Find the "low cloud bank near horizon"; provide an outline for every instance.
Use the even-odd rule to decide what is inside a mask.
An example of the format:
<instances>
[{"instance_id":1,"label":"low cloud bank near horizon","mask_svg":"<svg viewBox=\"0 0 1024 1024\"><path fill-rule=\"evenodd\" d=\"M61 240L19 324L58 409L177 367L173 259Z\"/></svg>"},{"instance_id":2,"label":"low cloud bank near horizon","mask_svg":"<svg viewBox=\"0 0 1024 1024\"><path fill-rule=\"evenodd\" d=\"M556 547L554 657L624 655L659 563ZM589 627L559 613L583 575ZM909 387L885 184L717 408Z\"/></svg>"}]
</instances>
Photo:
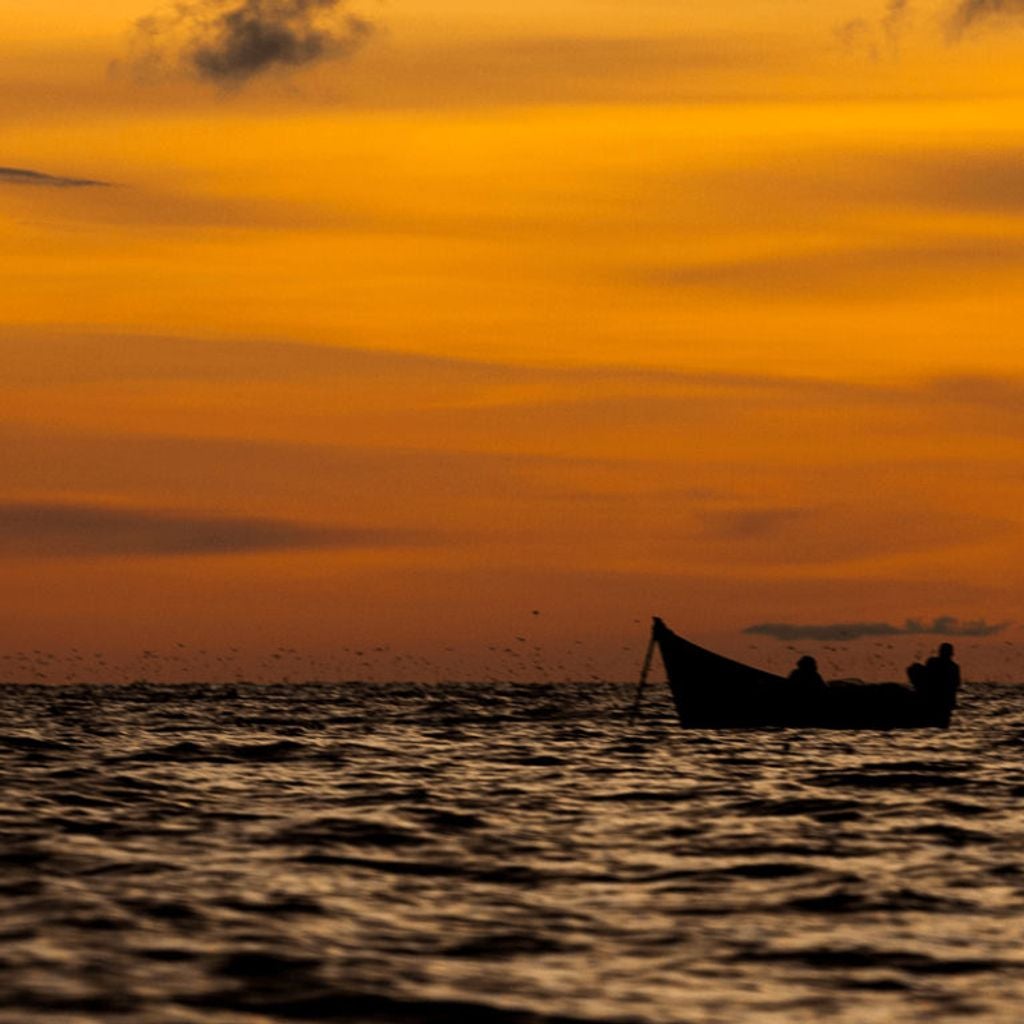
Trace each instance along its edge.
<instances>
[{"instance_id":1,"label":"low cloud bank near horizon","mask_svg":"<svg viewBox=\"0 0 1024 1024\"><path fill-rule=\"evenodd\" d=\"M370 549L416 542L417 538L401 531L372 528L341 528L323 527L267 517L198 515L158 509L112 507L90 504L11 502L0 504L0 556L14 557L191 556L255 553L263 551L326 548Z\"/></svg>"},{"instance_id":2,"label":"low cloud bank near horizon","mask_svg":"<svg viewBox=\"0 0 1024 1024\"><path fill-rule=\"evenodd\" d=\"M28 169L9 167L0 167L0 184L6 184L63 188L104 187L110 187L111 183L105 181L56 175Z\"/></svg>"},{"instance_id":3,"label":"low cloud bank near horizon","mask_svg":"<svg viewBox=\"0 0 1024 1024\"><path fill-rule=\"evenodd\" d=\"M781 641L806 640L828 641L851 640L869 637L884 637L914 635L932 635L952 637L988 637L1004 631L1011 623L1005 622L990 624L983 620L961 621L953 616L938 616L930 622L909 618L902 627L883 622L840 623L816 625L812 624L766 623L749 626L743 630L743 634L768 636Z\"/></svg>"},{"instance_id":4,"label":"low cloud bank near horizon","mask_svg":"<svg viewBox=\"0 0 1024 1024\"><path fill-rule=\"evenodd\" d=\"M238 86L259 75L275 69L302 67L322 61L347 57L359 49L375 29L371 22L350 12L348 0L195 0L176 4L134 22L136 56L131 62L136 72L143 76L180 67L203 80Z\"/></svg>"}]
</instances>

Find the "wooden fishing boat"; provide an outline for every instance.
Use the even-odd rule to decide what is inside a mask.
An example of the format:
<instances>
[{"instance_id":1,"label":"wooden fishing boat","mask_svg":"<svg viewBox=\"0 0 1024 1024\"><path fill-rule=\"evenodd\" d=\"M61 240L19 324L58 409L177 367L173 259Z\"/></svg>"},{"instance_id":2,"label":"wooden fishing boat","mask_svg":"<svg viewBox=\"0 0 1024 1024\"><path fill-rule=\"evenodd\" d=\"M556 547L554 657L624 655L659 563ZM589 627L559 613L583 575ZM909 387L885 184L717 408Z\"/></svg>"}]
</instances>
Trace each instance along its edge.
<instances>
[{"instance_id":1,"label":"wooden fishing boat","mask_svg":"<svg viewBox=\"0 0 1024 1024\"><path fill-rule=\"evenodd\" d=\"M931 698L924 692L898 683L872 684L842 681L807 687L784 677L734 661L690 642L676 634L655 617L650 647L659 649L680 723L685 728L751 728L780 727L848 729L948 728L954 701Z\"/></svg>"}]
</instances>

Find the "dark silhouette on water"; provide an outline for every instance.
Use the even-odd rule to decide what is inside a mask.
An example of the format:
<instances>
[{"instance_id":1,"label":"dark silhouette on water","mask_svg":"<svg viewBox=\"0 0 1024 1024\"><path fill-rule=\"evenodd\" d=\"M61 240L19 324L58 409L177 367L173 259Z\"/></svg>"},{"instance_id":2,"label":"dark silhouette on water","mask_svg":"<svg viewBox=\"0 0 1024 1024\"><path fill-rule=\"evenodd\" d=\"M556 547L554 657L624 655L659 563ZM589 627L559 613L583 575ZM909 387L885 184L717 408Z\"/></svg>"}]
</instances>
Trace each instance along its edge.
<instances>
[{"instance_id":1,"label":"dark silhouette on water","mask_svg":"<svg viewBox=\"0 0 1024 1024\"><path fill-rule=\"evenodd\" d=\"M960 672L951 660L952 648L919 668L941 682L923 689L895 683L868 684L848 681L822 682L813 658L802 658L790 679L740 663L693 644L669 630L659 617L653 620L652 643L659 649L681 726L697 728L744 728L789 727L846 729L948 728Z\"/></svg>"},{"instance_id":2,"label":"dark silhouette on water","mask_svg":"<svg viewBox=\"0 0 1024 1024\"><path fill-rule=\"evenodd\" d=\"M788 680L799 694L816 694L825 686L825 682L818 670L816 661L813 657L805 655L798 660L796 668L789 674Z\"/></svg>"},{"instance_id":3,"label":"dark silhouette on water","mask_svg":"<svg viewBox=\"0 0 1024 1024\"><path fill-rule=\"evenodd\" d=\"M929 658L925 664L915 663L907 667L907 674L915 692L923 702L934 708L937 715L945 714L947 722L957 702L957 696L961 683L960 667L953 659L954 649L952 644L947 642L940 645L938 654Z\"/></svg>"}]
</instances>

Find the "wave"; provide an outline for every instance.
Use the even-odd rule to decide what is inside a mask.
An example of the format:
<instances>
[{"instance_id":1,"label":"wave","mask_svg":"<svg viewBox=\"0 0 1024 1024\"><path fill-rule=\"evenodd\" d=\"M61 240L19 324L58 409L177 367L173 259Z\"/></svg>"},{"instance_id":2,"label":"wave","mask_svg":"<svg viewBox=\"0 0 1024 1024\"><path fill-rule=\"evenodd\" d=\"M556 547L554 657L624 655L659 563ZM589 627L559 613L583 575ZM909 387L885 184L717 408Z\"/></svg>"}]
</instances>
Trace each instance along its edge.
<instances>
[{"instance_id":1,"label":"wave","mask_svg":"<svg viewBox=\"0 0 1024 1024\"><path fill-rule=\"evenodd\" d=\"M206 1009L230 1010L291 1020L312 1021L365 1022L369 1024L450 1024L454 1021L469 1021L475 1024L595 1024L595 1019L549 1013L536 1010L501 1006L477 1000L409 998L346 990L327 989L313 994L295 995L234 989L182 998L181 1002ZM602 1016L600 1024L626 1024L628 1019Z\"/></svg>"},{"instance_id":2,"label":"wave","mask_svg":"<svg viewBox=\"0 0 1024 1024\"><path fill-rule=\"evenodd\" d=\"M430 841L428 836L397 825L369 820L331 817L321 817L290 826L275 832L266 838L267 842L286 844L365 846L387 848L422 846Z\"/></svg>"},{"instance_id":3,"label":"wave","mask_svg":"<svg viewBox=\"0 0 1024 1024\"><path fill-rule=\"evenodd\" d=\"M48 738L28 733L19 733L17 734L0 734L0 749L6 748L10 750L27 753L68 753L70 749L67 744Z\"/></svg>"},{"instance_id":4,"label":"wave","mask_svg":"<svg viewBox=\"0 0 1024 1024\"><path fill-rule=\"evenodd\" d=\"M828 787L846 787L866 789L905 790L916 790L924 788L935 788L950 789L970 787L974 782L969 778L940 772L904 771L873 771L840 769L819 773L811 777L815 784Z\"/></svg>"},{"instance_id":5,"label":"wave","mask_svg":"<svg viewBox=\"0 0 1024 1024\"><path fill-rule=\"evenodd\" d=\"M288 760L308 755L311 748L300 742L286 739L263 742L243 743L225 742L206 744L185 740L171 744L144 748L127 754L115 755L111 760L115 762L163 763L216 762L234 761L243 762L271 762Z\"/></svg>"},{"instance_id":6,"label":"wave","mask_svg":"<svg viewBox=\"0 0 1024 1024\"><path fill-rule=\"evenodd\" d=\"M1014 962L985 958L938 957L916 952L856 947L834 947L824 946L787 950L771 950L749 949L734 956L736 960L782 963L798 963L809 967L833 970L882 969L918 975L968 975L990 972L1001 968L1017 966Z\"/></svg>"},{"instance_id":7,"label":"wave","mask_svg":"<svg viewBox=\"0 0 1024 1024\"><path fill-rule=\"evenodd\" d=\"M935 734L683 733L652 716L630 731L622 720L631 688L485 687L139 687L0 690L0 768L6 788L0 814L0 1024L37 1020L100 1022L342 1021L348 1024L533 1024L827 1019L926 1021L971 1013L979 1020L1015 1020L1024 995L1024 966L1013 929L1024 899L1017 806L1024 789L1024 763L1005 738L1024 734L1024 692L975 693L956 729Z\"/></svg>"}]
</instances>

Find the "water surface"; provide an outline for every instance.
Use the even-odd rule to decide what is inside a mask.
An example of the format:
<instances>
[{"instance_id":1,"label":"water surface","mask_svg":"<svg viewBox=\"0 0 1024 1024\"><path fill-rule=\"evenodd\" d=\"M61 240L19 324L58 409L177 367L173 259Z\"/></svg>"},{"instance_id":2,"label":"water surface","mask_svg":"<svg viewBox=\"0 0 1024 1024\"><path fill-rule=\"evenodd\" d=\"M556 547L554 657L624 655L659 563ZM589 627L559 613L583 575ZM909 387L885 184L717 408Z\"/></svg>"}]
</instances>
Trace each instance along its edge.
<instances>
[{"instance_id":1,"label":"water surface","mask_svg":"<svg viewBox=\"0 0 1024 1024\"><path fill-rule=\"evenodd\" d=\"M969 686L958 724L947 733L684 732L674 725L659 689L635 729L624 720L632 688L612 685L139 686L0 687L0 899L0 1021L4 1024L264 1024L269 1021L526 1024L585 1022L772 1024L825 1020L854 1024L965 1020L1018 1023L1024 1014L1024 689Z\"/></svg>"}]
</instances>

